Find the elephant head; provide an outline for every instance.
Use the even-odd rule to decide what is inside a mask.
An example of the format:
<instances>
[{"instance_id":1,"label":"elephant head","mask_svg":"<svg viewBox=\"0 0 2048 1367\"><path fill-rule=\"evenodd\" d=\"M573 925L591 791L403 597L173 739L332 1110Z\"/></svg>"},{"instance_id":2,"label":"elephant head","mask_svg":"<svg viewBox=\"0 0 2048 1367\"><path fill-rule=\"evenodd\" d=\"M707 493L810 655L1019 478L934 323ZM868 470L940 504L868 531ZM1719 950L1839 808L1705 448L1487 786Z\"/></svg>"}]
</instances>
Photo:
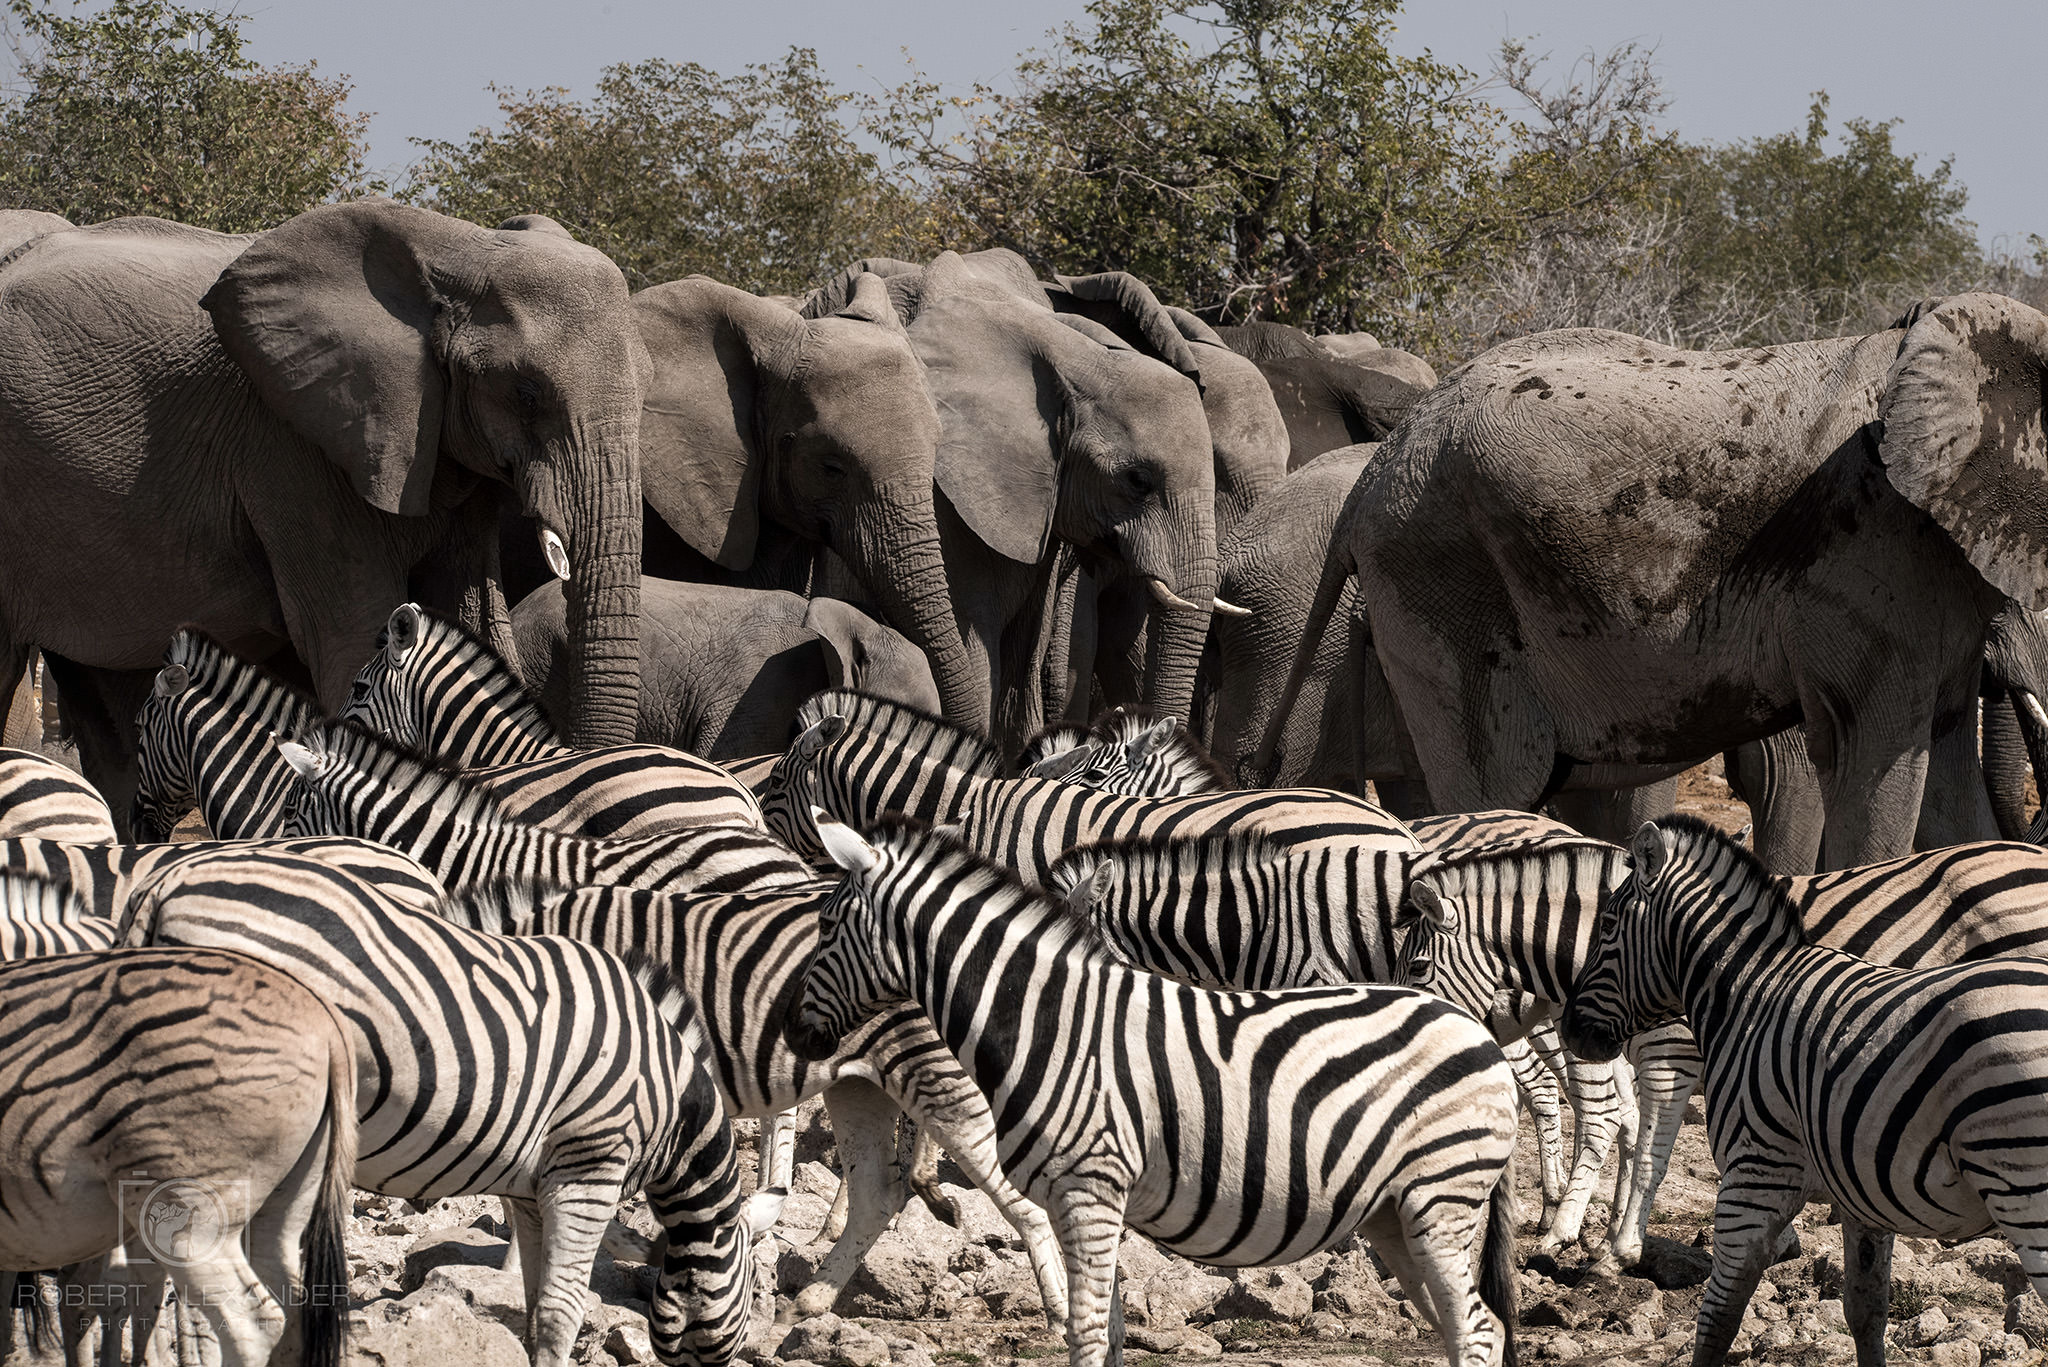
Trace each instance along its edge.
<instances>
[{"instance_id":1,"label":"elephant head","mask_svg":"<svg viewBox=\"0 0 2048 1367\"><path fill-rule=\"evenodd\" d=\"M926 656L911 646L899 633L881 625L856 608L840 600L822 597L811 599L802 623L817 636L825 661L828 686L874 694L937 714L943 710Z\"/></svg>"},{"instance_id":2,"label":"elephant head","mask_svg":"<svg viewBox=\"0 0 2048 1367\"><path fill-rule=\"evenodd\" d=\"M730 570L751 566L764 516L832 549L859 577L887 622L927 654L946 716L967 727L986 728L988 714L967 665L938 539L932 487L940 426L923 373L879 275L861 273L836 311L815 319L701 276L657 286L636 295L633 307L654 368L641 420L646 502L694 550Z\"/></svg>"},{"instance_id":3,"label":"elephant head","mask_svg":"<svg viewBox=\"0 0 2048 1367\"><path fill-rule=\"evenodd\" d=\"M997 555L1026 566L1041 563L1056 537L1090 560L1115 564L1146 587L1163 612L1151 632L1143 700L1161 710L1187 715L1215 591L1215 484L1212 445L1193 369L1196 348L1184 344L1178 351L1180 369L1151 358L1084 316L1054 313L947 252L927 267L910 333L942 419L936 474L939 489L967 529Z\"/></svg>"},{"instance_id":4,"label":"elephant head","mask_svg":"<svg viewBox=\"0 0 2048 1367\"><path fill-rule=\"evenodd\" d=\"M415 517L461 500L476 475L510 485L523 511L540 524L551 568L571 584L568 614L575 704L567 739L583 746L631 741L638 705L639 480L638 423L644 356L636 337L624 277L608 257L557 232L487 229L393 201L372 199L312 209L254 240L223 272L203 300L225 349L268 406L345 471L363 499L384 512ZM496 580L495 527L472 549L477 578Z\"/></svg>"}]
</instances>

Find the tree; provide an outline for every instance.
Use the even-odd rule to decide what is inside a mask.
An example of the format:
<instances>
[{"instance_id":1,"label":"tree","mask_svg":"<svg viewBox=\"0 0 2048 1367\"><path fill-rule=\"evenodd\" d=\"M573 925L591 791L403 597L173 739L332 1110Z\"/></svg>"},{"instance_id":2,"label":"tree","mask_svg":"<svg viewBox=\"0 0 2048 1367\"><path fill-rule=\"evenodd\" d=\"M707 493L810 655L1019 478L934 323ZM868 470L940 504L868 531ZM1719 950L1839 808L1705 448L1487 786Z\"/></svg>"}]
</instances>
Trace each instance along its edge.
<instances>
[{"instance_id":1,"label":"tree","mask_svg":"<svg viewBox=\"0 0 2048 1367\"><path fill-rule=\"evenodd\" d=\"M616 260L635 289L697 272L758 292L799 292L852 257L889 252L901 207L898 192L884 180L874 155L858 147L838 116L847 97L831 88L810 49L793 49L780 64L751 66L731 78L695 64L659 60L616 65L604 71L595 98L583 103L561 88L499 95L503 127L478 129L462 142L421 141L426 155L413 171L408 196L447 213L490 224L528 211L548 214Z\"/></svg>"},{"instance_id":2,"label":"tree","mask_svg":"<svg viewBox=\"0 0 2048 1367\"><path fill-rule=\"evenodd\" d=\"M263 67L244 55L243 16L186 8L166 0L116 0L94 14L62 15L40 0L10 0L22 81L0 110L0 207L46 209L81 223L128 215L153 215L231 233L264 229L314 205L365 190L366 116L347 112L348 79L323 79L312 64Z\"/></svg>"},{"instance_id":3,"label":"tree","mask_svg":"<svg viewBox=\"0 0 2048 1367\"><path fill-rule=\"evenodd\" d=\"M1127 268L1165 297L1221 322L1264 318L1335 330L1368 329L1419 347L1437 338L1434 310L1486 261L1545 221L1630 192L1657 145L1636 111L1594 129L1583 143L1520 141L1526 132L1481 98L1470 74L1429 57L1400 57L1386 47L1397 0L1094 0L1088 25L1068 27L1051 53L1023 62L1014 95L979 87L970 98L947 100L930 83L911 81L871 115L870 124L931 191L941 236L1014 248L1043 268L1072 273Z\"/></svg>"}]
</instances>

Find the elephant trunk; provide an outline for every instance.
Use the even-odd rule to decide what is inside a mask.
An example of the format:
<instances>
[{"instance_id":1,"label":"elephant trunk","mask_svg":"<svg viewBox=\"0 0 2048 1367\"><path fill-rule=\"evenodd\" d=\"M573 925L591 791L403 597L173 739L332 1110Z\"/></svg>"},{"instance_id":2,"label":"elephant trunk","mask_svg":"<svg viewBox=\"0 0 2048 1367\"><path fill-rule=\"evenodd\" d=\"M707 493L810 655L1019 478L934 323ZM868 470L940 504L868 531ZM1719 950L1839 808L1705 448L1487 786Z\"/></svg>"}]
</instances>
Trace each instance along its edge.
<instances>
[{"instance_id":1,"label":"elephant trunk","mask_svg":"<svg viewBox=\"0 0 2048 1367\"><path fill-rule=\"evenodd\" d=\"M596 443L598 473L574 483L545 487L536 479L531 504L544 529L555 531L565 545L569 573L565 587L571 713L562 732L566 743L579 749L630 743L636 739L640 696L639 674L641 497L634 443L615 439ZM564 461L560 469L590 468L591 462Z\"/></svg>"},{"instance_id":2,"label":"elephant trunk","mask_svg":"<svg viewBox=\"0 0 2048 1367\"><path fill-rule=\"evenodd\" d=\"M991 709L986 682L972 666L954 608L948 573L940 549L931 494L928 487L893 497L884 489L878 502L885 512L855 524L843 554L868 586L887 625L901 633L927 656L945 719L984 736L989 730Z\"/></svg>"},{"instance_id":3,"label":"elephant trunk","mask_svg":"<svg viewBox=\"0 0 2048 1367\"><path fill-rule=\"evenodd\" d=\"M1171 549L1165 558L1144 554L1140 538L1126 538L1131 567L1139 577L1153 580L1152 591L1155 602L1146 630L1143 702L1154 711L1187 719L1191 715L1197 678L1217 590L1217 562L1212 498L1195 498L1167 508L1169 528L1155 543Z\"/></svg>"},{"instance_id":4,"label":"elephant trunk","mask_svg":"<svg viewBox=\"0 0 2048 1367\"><path fill-rule=\"evenodd\" d=\"M2026 806L2029 758L2022 736L2022 723L2013 706L2017 700L2001 688L1988 690L1983 701L1983 769L1987 792L2001 838L2008 840L2024 839L2029 823Z\"/></svg>"}]
</instances>

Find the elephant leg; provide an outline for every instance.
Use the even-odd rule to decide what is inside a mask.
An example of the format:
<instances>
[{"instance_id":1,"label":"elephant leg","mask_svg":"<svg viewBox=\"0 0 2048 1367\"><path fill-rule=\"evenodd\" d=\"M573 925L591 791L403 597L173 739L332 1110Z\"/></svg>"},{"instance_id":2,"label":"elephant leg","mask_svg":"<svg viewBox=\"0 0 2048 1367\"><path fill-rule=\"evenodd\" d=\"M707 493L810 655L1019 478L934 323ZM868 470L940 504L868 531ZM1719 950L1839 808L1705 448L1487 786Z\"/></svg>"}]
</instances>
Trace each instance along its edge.
<instances>
[{"instance_id":1,"label":"elephant leg","mask_svg":"<svg viewBox=\"0 0 2048 1367\"><path fill-rule=\"evenodd\" d=\"M107 801L118 836L123 841L130 839L129 816L137 785L135 718L155 681L156 670L113 670L82 666L60 656L45 653L46 670L62 691L70 732L77 745L82 772Z\"/></svg>"},{"instance_id":2,"label":"elephant leg","mask_svg":"<svg viewBox=\"0 0 2048 1367\"><path fill-rule=\"evenodd\" d=\"M1924 724L1909 731L1901 724L1886 725L1868 717L1852 720L1833 714L1827 696L1802 697L1808 743L1821 784L1826 818L1818 871L1825 872L1879 862L1911 852L1929 766L1929 733ZM1884 713L1866 700L1865 712Z\"/></svg>"},{"instance_id":3,"label":"elephant leg","mask_svg":"<svg viewBox=\"0 0 2048 1367\"><path fill-rule=\"evenodd\" d=\"M1732 793L1750 807L1754 824L1754 850L1767 869L1777 875L1796 876L1811 874L1816 867L1825 819L1818 778L1801 729L1790 728L1758 741L1748 742L1724 753L1724 768Z\"/></svg>"},{"instance_id":4,"label":"elephant leg","mask_svg":"<svg viewBox=\"0 0 2048 1367\"><path fill-rule=\"evenodd\" d=\"M2027 808L2032 773L2019 719L2008 693L2001 688L1986 692L1982 706L1983 766L1986 787L2001 840L2024 840L2030 824Z\"/></svg>"},{"instance_id":5,"label":"elephant leg","mask_svg":"<svg viewBox=\"0 0 2048 1367\"><path fill-rule=\"evenodd\" d=\"M1586 835L1625 846L1642 824L1670 814L1675 809L1677 778L1672 778L1630 789L1566 791L1555 795L1549 804L1555 816Z\"/></svg>"},{"instance_id":6,"label":"elephant leg","mask_svg":"<svg viewBox=\"0 0 2048 1367\"><path fill-rule=\"evenodd\" d=\"M33 648L23 645L0 650L0 678L17 680L6 711L4 745L17 748L37 748L41 743L43 731L40 710L36 703L33 667Z\"/></svg>"},{"instance_id":7,"label":"elephant leg","mask_svg":"<svg viewBox=\"0 0 2048 1367\"><path fill-rule=\"evenodd\" d=\"M1126 576L1113 581L1098 595L1095 622L1094 672L1101 689L1097 709L1138 704L1142 699L1144 670L1147 654L1148 597L1135 581Z\"/></svg>"},{"instance_id":8,"label":"elephant leg","mask_svg":"<svg viewBox=\"0 0 2048 1367\"><path fill-rule=\"evenodd\" d=\"M1926 780L1914 842L1915 849L1927 850L2000 837L1998 824L1991 807L1978 750L1977 699L1974 695L1945 728L1939 726L1933 735Z\"/></svg>"},{"instance_id":9,"label":"elephant leg","mask_svg":"<svg viewBox=\"0 0 2048 1367\"><path fill-rule=\"evenodd\" d=\"M1440 638L1424 624L1402 621L1375 636L1375 649L1407 727L1434 808L1439 814L1507 808L1531 810L1544 798L1557 768L1558 750L1556 728L1519 653L1508 642L1488 637L1472 640ZM1495 621L1507 621L1511 605L1501 601Z\"/></svg>"}]
</instances>

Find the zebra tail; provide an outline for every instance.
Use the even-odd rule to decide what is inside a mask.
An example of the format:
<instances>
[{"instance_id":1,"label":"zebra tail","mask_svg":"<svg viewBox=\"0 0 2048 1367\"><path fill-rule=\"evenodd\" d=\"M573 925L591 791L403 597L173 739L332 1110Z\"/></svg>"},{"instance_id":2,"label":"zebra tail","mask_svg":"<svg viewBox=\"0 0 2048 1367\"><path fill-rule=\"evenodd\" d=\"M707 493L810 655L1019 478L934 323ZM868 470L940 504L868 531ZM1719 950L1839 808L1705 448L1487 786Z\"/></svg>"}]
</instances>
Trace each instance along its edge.
<instances>
[{"instance_id":1,"label":"zebra tail","mask_svg":"<svg viewBox=\"0 0 2048 1367\"><path fill-rule=\"evenodd\" d=\"M1503 1168L1492 1195L1479 1272L1479 1292L1482 1302L1502 1322L1502 1367L1518 1367L1515 1330L1518 1313L1514 1239L1516 1226L1514 1204L1513 1157Z\"/></svg>"},{"instance_id":2,"label":"zebra tail","mask_svg":"<svg viewBox=\"0 0 2048 1367\"><path fill-rule=\"evenodd\" d=\"M300 1331L303 1367L342 1367L349 1306L349 1265L345 1248L346 1224L352 1207L351 1186L357 1153L356 1066L350 1037L331 1004L328 1009L333 1026L330 1053L327 1156L323 1178L306 1234Z\"/></svg>"}]
</instances>

